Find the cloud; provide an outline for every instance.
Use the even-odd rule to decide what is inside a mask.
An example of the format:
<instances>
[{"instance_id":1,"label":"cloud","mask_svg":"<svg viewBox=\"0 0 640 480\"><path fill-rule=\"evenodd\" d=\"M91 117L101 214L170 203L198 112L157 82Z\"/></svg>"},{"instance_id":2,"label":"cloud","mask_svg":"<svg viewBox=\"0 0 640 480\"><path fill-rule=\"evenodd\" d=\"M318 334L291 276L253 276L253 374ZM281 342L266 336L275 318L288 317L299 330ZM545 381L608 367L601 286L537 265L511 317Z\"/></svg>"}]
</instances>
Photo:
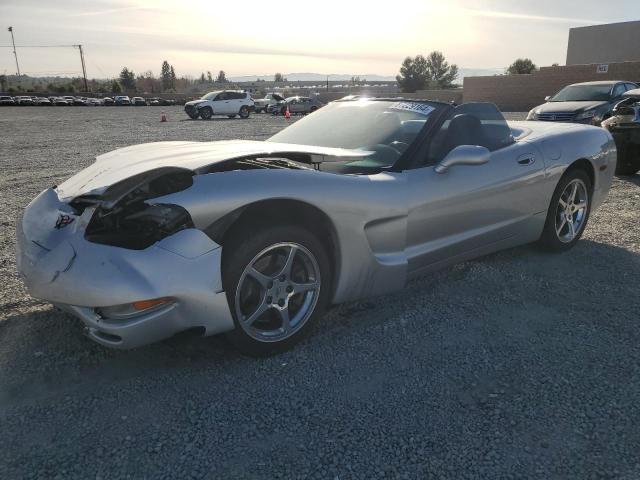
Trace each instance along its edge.
<instances>
[{"instance_id":1,"label":"cloud","mask_svg":"<svg viewBox=\"0 0 640 480\"><path fill-rule=\"evenodd\" d=\"M462 13L474 16L481 17L526 20L531 21L560 23L571 24L579 24L590 25L603 23L597 20L576 18L559 17L508 12L476 9L462 8Z\"/></svg>"}]
</instances>

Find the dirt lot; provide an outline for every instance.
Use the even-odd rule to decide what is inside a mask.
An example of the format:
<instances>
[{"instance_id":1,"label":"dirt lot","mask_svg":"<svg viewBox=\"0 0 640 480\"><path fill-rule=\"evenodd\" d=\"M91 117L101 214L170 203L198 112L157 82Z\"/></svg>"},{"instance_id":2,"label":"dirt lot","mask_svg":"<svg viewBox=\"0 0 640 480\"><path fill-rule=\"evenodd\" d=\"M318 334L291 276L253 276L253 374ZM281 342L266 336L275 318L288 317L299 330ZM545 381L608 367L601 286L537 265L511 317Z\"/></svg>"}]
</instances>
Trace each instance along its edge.
<instances>
[{"instance_id":1,"label":"dirt lot","mask_svg":"<svg viewBox=\"0 0 640 480\"><path fill-rule=\"evenodd\" d=\"M640 176L616 180L606 203L592 218L583 239L574 250L562 256L543 254L533 247L521 247L460 265L411 283L404 292L332 309L311 339L289 353L263 361L241 357L218 339L179 338L130 352L110 351L86 340L77 321L27 296L14 270L14 227L22 208L41 190L57 183L92 162L95 155L129 144L161 140L264 139L287 124L287 120L258 114L249 120L188 121L180 108L168 108L169 123L159 123L160 108L25 107L0 109L0 222L0 446L0 479L195 478L217 479L280 478L364 479L379 478L599 478L640 479L640 314L640 232L639 228Z\"/></svg>"}]
</instances>

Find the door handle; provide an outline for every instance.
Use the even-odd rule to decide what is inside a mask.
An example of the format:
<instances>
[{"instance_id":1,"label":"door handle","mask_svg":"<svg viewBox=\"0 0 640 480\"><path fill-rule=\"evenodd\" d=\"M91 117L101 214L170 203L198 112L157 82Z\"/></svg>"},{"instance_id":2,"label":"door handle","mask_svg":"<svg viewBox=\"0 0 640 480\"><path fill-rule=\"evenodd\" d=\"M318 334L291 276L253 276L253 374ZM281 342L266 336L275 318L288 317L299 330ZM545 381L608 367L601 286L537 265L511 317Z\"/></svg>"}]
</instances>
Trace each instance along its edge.
<instances>
[{"instance_id":1,"label":"door handle","mask_svg":"<svg viewBox=\"0 0 640 480\"><path fill-rule=\"evenodd\" d=\"M531 156L523 156L518 159L517 163L522 166L527 166L531 165L535 162L535 158Z\"/></svg>"}]
</instances>

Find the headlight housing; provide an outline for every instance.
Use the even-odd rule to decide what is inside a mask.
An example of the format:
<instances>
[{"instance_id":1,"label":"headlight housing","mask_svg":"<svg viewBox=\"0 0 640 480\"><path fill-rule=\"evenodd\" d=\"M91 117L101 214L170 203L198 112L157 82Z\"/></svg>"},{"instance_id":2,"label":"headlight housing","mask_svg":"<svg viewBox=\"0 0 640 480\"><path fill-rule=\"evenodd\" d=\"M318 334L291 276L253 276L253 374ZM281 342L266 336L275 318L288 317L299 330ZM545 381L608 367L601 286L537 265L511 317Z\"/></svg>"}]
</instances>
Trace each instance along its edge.
<instances>
[{"instance_id":1,"label":"headlight housing","mask_svg":"<svg viewBox=\"0 0 640 480\"><path fill-rule=\"evenodd\" d=\"M540 113L540 109L536 108L529 111L529 112L526 119L529 120L536 120L539 113Z\"/></svg>"},{"instance_id":2,"label":"headlight housing","mask_svg":"<svg viewBox=\"0 0 640 480\"><path fill-rule=\"evenodd\" d=\"M594 118L596 116L597 110L593 108L584 111L576 115L575 119L578 120L585 120Z\"/></svg>"}]
</instances>

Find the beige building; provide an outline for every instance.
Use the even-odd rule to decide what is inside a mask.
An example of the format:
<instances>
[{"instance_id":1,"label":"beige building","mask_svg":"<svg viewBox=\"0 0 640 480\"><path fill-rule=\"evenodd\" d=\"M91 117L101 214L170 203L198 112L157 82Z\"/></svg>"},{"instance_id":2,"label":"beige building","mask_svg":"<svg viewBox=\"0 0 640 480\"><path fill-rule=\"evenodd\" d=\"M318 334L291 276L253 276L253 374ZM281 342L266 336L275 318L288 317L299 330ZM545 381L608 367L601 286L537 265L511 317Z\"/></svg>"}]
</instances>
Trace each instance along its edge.
<instances>
[{"instance_id":1,"label":"beige building","mask_svg":"<svg viewBox=\"0 0 640 480\"><path fill-rule=\"evenodd\" d=\"M640 21L626 22L582 27L570 29L566 64L570 65L626 62L631 61L640 61Z\"/></svg>"}]
</instances>

